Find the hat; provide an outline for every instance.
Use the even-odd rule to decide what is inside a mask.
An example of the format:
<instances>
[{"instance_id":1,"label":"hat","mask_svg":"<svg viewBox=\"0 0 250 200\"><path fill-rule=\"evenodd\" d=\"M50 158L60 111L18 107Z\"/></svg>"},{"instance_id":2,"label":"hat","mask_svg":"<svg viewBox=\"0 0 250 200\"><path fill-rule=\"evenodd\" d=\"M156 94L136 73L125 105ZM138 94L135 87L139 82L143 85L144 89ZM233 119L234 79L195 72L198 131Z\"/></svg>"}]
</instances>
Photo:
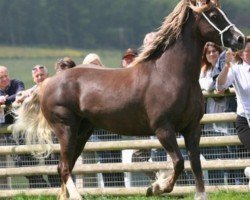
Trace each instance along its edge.
<instances>
[{"instance_id":1,"label":"hat","mask_svg":"<svg viewBox=\"0 0 250 200\"><path fill-rule=\"evenodd\" d=\"M124 58L129 56L136 57L138 54L136 50L130 48L126 50L126 51L123 55L122 59L124 59Z\"/></svg>"}]
</instances>

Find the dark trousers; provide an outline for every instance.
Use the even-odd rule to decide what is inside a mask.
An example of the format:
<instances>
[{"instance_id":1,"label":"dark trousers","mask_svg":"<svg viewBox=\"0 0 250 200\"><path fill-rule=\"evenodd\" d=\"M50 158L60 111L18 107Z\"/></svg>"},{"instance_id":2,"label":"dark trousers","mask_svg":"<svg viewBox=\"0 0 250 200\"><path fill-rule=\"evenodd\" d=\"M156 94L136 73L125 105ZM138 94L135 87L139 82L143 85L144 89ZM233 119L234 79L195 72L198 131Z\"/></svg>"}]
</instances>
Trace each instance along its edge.
<instances>
[{"instance_id":1,"label":"dark trousers","mask_svg":"<svg viewBox=\"0 0 250 200\"><path fill-rule=\"evenodd\" d=\"M25 166L39 165L39 160L34 157L30 154L24 154L26 155L21 155L17 156L14 158L15 162L16 165L20 167ZM31 176L26 176L29 182L29 186L30 188L34 188L49 187L46 180L44 179L42 175L29 175ZM48 180L51 187L60 187L61 183L61 180L59 175L48 175ZM58 164L59 155L57 154L52 154L47 158L45 160L45 164L48 165L54 165Z\"/></svg>"},{"instance_id":2,"label":"dark trousers","mask_svg":"<svg viewBox=\"0 0 250 200\"><path fill-rule=\"evenodd\" d=\"M246 118L238 115L236 121L236 128L238 136L241 142L245 147L246 148L250 151L250 128L249 126Z\"/></svg>"},{"instance_id":3,"label":"dark trousers","mask_svg":"<svg viewBox=\"0 0 250 200\"><path fill-rule=\"evenodd\" d=\"M45 158L45 165L58 165L59 163L59 154L57 153L53 153L47 158ZM59 175L48 175L48 180L50 184L51 187L60 187L61 185L61 179Z\"/></svg>"},{"instance_id":4,"label":"dark trousers","mask_svg":"<svg viewBox=\"0 0 250 200\"><path fill-rule=\"evenodd\" d=\"M151 150L137 149L139 150L134 150L134 151L132 155L132 162L148 162L149 158L150 160L151 154ZM144 174L148 176L151 180L155 180L155 174L156 176L155 172L144 172Z\"/></svg>"},{"instance_id":5,"label":"dark trousers","mask_svg":"<svg viewBox=\"0 0 250 200\"><path fill-rule=\"evenodd\" d=\"M16 166L22 167L26 166L37 165L39 164L39 160L35 158L30 154L25 154L23 155L19 155L14 158ZM48 187L48 185L46 181L43 177L42 175L29 175L31 176L26 176L29 182L29 187L32 188L41 188Z\"/></svg>"}]
</instances>

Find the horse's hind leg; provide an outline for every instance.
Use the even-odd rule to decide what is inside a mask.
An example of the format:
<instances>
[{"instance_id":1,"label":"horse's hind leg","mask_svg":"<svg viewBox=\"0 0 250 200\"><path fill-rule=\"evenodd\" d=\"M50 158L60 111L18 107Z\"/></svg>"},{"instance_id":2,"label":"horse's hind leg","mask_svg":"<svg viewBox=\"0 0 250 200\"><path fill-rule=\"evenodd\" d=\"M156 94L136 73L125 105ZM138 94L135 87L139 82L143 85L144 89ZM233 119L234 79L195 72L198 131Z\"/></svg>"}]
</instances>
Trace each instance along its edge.
<instances>
[{"instance_id":1,"label":"horse's hind leg","mask_svg":"<svg viewBox=\"0 0 250 200\"><path fill-rule=\"evenodd\" d=\"M195 200L206 200L207 198L205 191L204 183L203 178L201 165L200 156L199 143L200 141L201 129L199 125L196 128L184 133L183 136L184 136L186 148L188 152L191 166L194 175L196 186L196 191Z\"/></svg>"},{"instance_id":2,"label":"horse's hind leg","mask_svg":"<svg viewBox=\"0 0 250 200\"><path fill-rule=\"evenodd\" d=\"M158 138L160 142L172 159L174 171L167 177L162 177L152 184L152 185L147 191L147 196L155 194L161 194L165 192L170 193L173 189L174 185L177 179L183 170L184 168L184 160L180 151L176 140L175 133L173 129L169 127L170 128L164 128L159 129L156 131L156 135Z\"/></svg>"},{"instance_id":3,"label":"horse's hind leg","mask_svg":"<svg viewBox=\"0 0 250 200\"><path fill-rule=\"evenodd\" d=\"M81 152L82 152L83 148L87 141L90 136L90 125L89 127L88 125L86 129L81 128L81 126L76 124L71 126L68 126L60 124L60 126L56 126L55 130L61 147L60 156L61 156L59 165L58 166L58 171L61 177L63 182L66 186L69 196L70 199L82 199L81 195L78 192L73 181L72 176L72 171L76 161Z\"/></svg>"}]
</instances>

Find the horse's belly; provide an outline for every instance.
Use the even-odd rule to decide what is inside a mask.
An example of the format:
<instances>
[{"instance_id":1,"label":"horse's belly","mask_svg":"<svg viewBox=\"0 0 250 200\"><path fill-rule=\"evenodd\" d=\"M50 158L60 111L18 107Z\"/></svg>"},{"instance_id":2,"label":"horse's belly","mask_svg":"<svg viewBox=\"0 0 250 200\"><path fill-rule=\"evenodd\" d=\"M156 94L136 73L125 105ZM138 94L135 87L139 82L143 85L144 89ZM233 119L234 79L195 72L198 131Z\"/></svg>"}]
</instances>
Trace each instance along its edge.
<instances>
[{"instance_id":1,"label":"horse's belly","mask_svg":"<svg viewBox=\"0 0 250 200\"><path fill-rule=\"evenodd\" d=\"M153 131L150 128L146 122L142 122L141 120L132 120L128 117L120 120L116 118L117 119L112 119L105 117L107 118L92 121L93 124L97 127L105 129L113 132L117 134L125 135L130 136L145 136L154 135Z\"/></svg>"}]
</instances>

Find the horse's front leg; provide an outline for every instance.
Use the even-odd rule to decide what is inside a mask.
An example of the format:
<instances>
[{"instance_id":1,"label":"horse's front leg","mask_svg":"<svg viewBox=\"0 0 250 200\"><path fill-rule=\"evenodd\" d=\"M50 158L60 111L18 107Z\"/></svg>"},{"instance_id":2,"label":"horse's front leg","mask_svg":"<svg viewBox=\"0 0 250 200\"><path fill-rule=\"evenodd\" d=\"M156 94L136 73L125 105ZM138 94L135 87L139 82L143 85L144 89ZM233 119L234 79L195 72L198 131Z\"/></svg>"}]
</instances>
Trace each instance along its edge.
<instances>
[{"instance_id":1,"label":"horse's front leg","mask_svg":"<svg viewBox=\"0 0 250 200\"><path fill-rule=\"evenodd\" d=\"M163 176L158 177L157 181L152 184L151 187L148 188L147 192L147 196L156 194L157 195L164 193L168 193L172 191L175 183L177 179L182 172L184 168L184 160L178 146L176 139L174 130L170 127L166 128L160 128L156 130L156 135L160 142L172 159L173 165L174 170L170 173L169 177Z\"/></svg>"},{"instance_id":2,"label":"horse's front leg","mask_svg":"<svg viewBox=\"0 0 250 200\"><path fill-rule=\"evenodd\" d=\"M205 192L204 182L203 177L201 165L200 156L199 144L200 140L201 133L201 129L200 125L197 125L195 128L188 131L183 134L184 136L186 148L188 152L191 166L194 176L196 185L196 189L195 200L207 200L207 196Z\"/></svg>"}]
</instances>

